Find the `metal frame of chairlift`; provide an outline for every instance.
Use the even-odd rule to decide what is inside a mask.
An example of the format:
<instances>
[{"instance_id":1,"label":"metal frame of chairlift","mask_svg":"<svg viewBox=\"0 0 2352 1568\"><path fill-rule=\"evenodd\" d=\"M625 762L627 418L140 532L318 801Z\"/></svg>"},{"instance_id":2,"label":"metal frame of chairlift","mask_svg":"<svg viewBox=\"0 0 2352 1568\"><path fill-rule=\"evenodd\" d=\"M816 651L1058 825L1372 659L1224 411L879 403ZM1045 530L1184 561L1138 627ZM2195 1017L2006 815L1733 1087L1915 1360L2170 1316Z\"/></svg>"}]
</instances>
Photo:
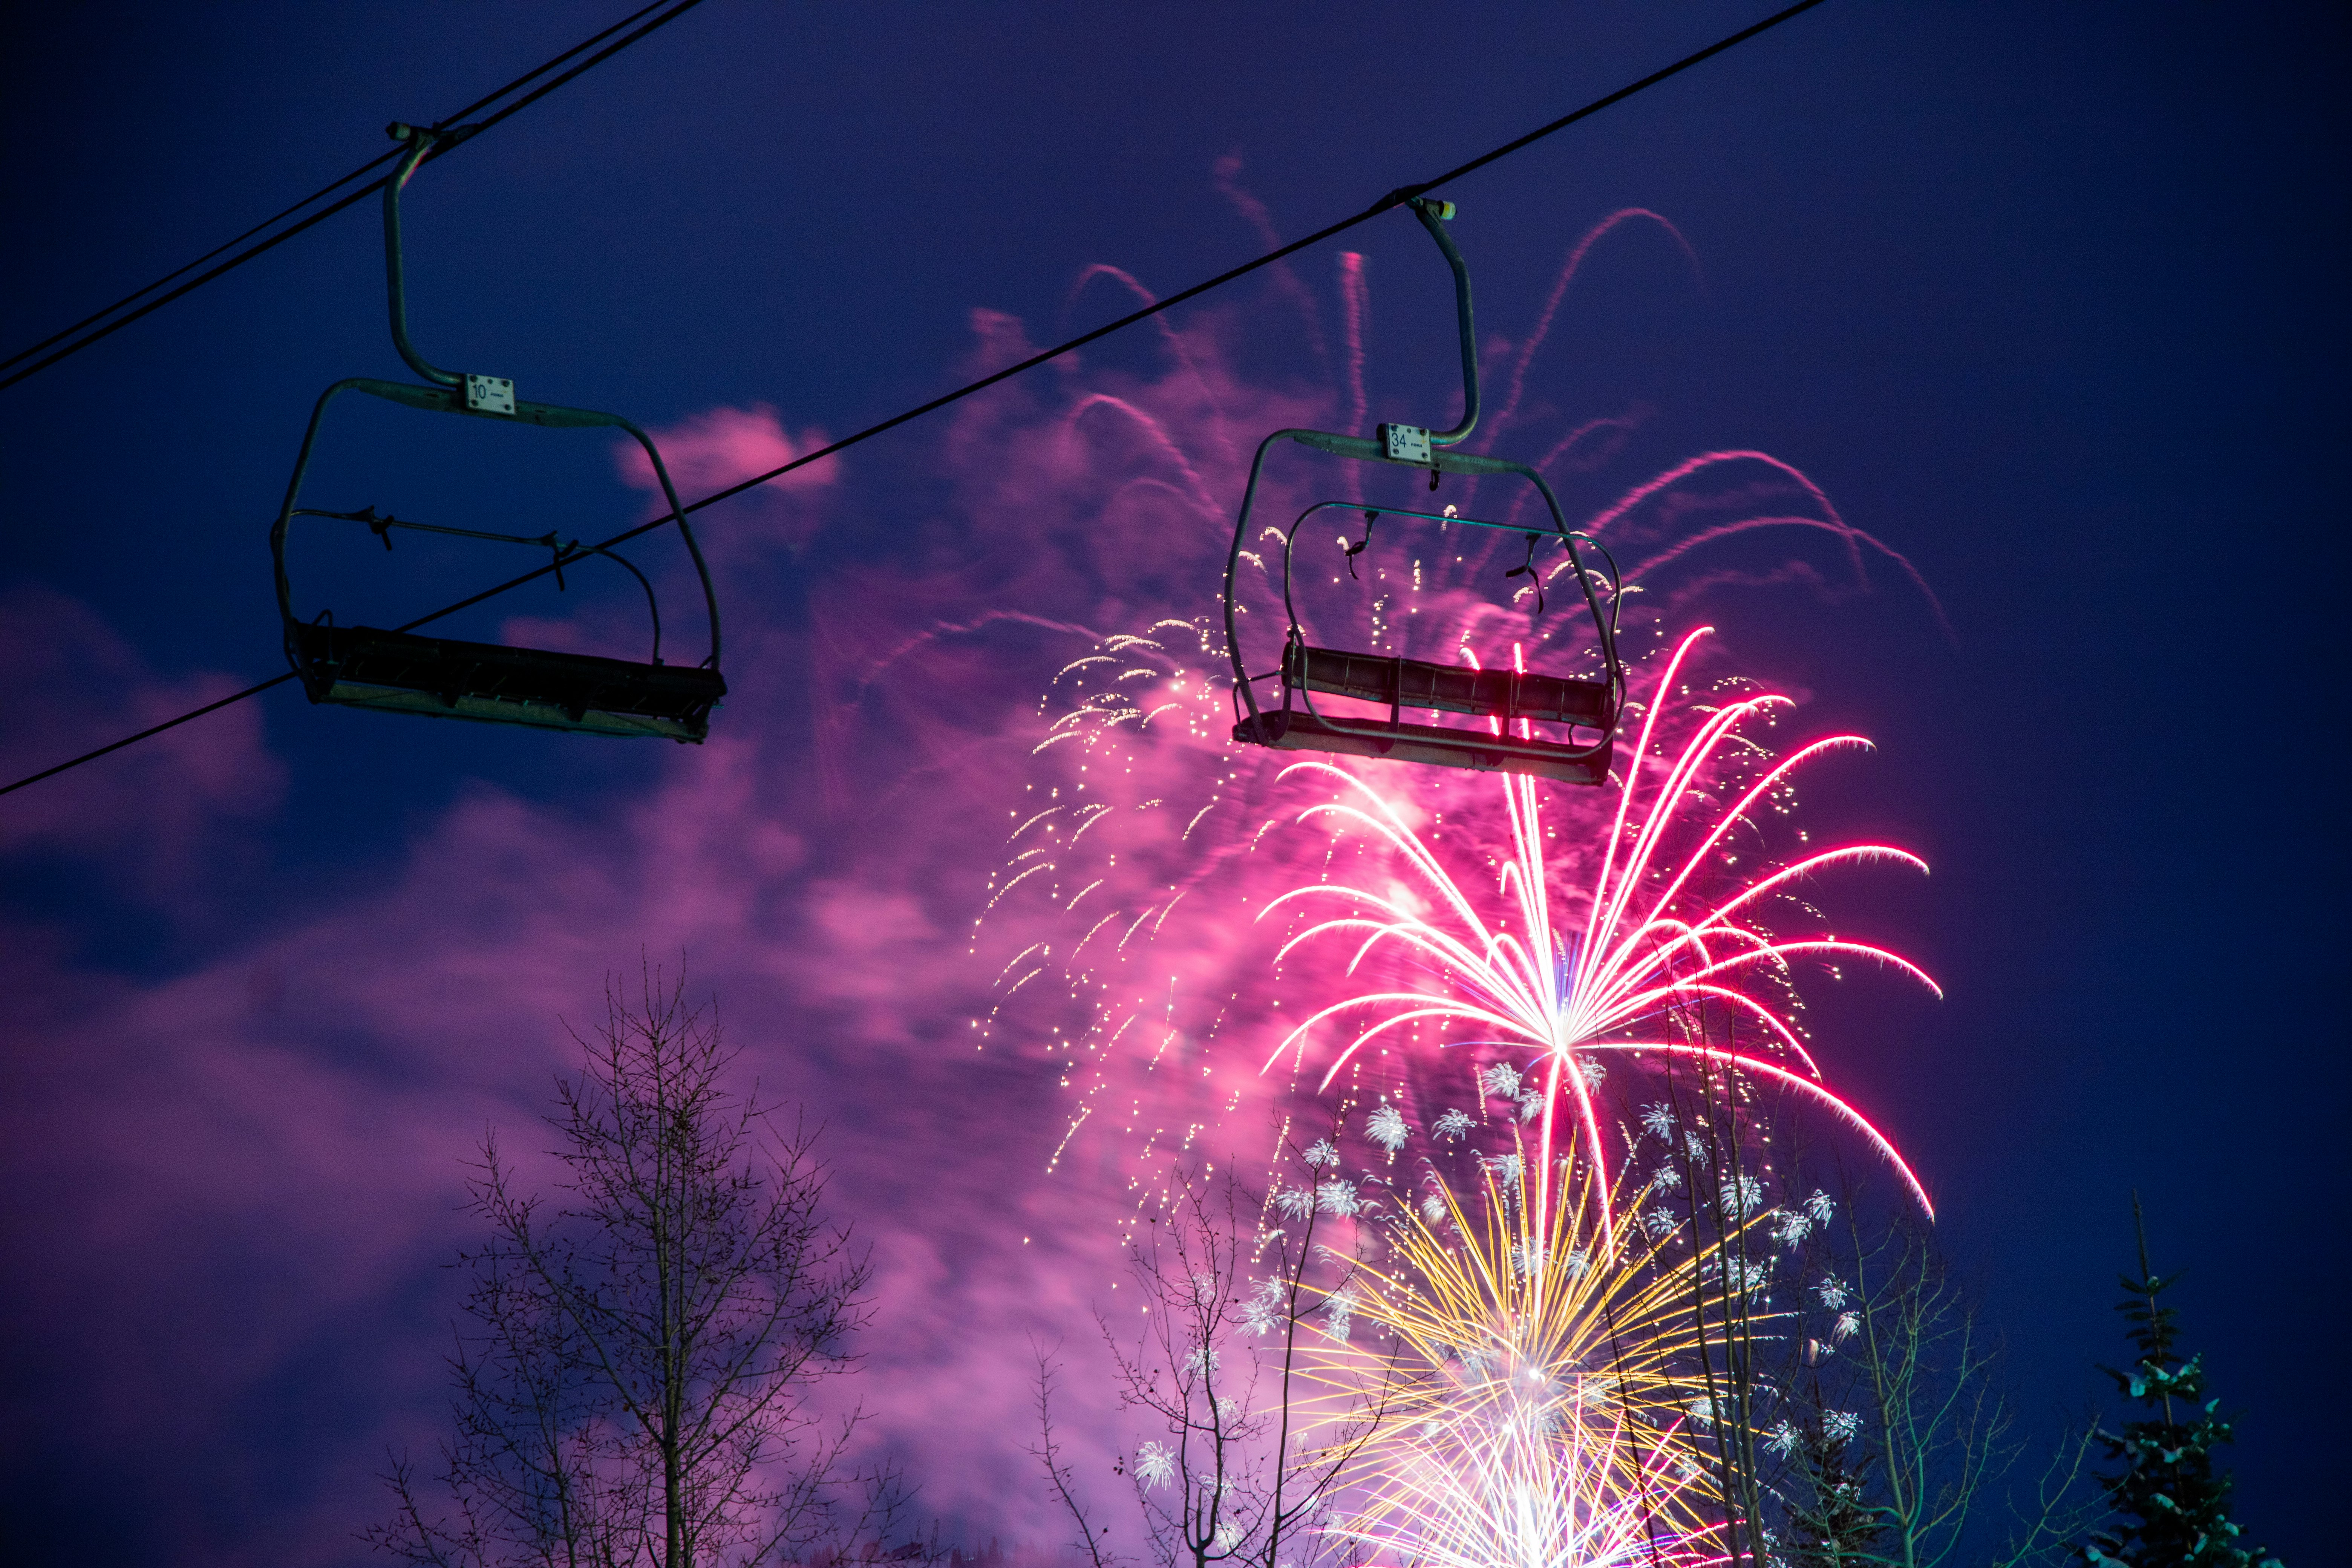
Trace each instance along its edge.
<instances>
[{"instance_id":1,"label":"metal frame of chairlift","mask_svg":"<svg viewBox=\"0 0 2352 1568\"><path fill-rule=\"evenodd\" d=\"M1371 438L1300 428L1279 430L1260 444L1252 465L1223 578L1225 628L1235 683L1235 741L1271 747L1536 775L1576 784L1601 785L1608 776L1625 678L1615 646L1618 579L1610 561L1611 600L1605 615L1577 545L1580 539L1609 561L1596 541L1570 530L1556 495L1536 468L1504 458L1448 450L1470 435L1479 414L1479 385L1470 287L1465 260L1444 226L1455 213L1452 204L1417 196L1407 203L1438 245L1454 273L1465 387L1464 417L1450 431L1381 423ZM1318 501L1301 513L1285 535L1283 594L1288 626L1278 668L1249 675L1238 630L1237 575L1267 455L1282 441L1358 461L1390 463L1429 470L1433 489L1442 473L1517 475L1540 493L1592 618L1606 675L1600 680L1446 665L1397 656L1347 652L1309 646L1291 595L1292 555L1300 525L1325 510L1346 510L1365 515L1366 538L1349 551L1350 560L1363 551L1380 517L1506 530L1527 534L1535 584L1534 548L1545 534L1483 520L1347 501ZM1360 721L1317 710L1315 692L1388 704L1387 721ZM1403 721L1406 708L1475 715L1495 721L1495 733ZM1530 723L1598 730L1599 738L1584 743L1536 739ZM1261 706L1255 683L1279 679L1281 707Z\"/></svg>"},{"instance_id":2,"label":"metal frame of chairlift","mask_svg":"<svg viewBox=\"0 0 2352 1568\"><path fill-rule=\"evenodd\" d=\"M425 155L466 132L440 133L395 122L388 132L409 149L384 186L385 257L391 335L401 356L430 386L352 376L329 386L316 404L270 540L288 657L311 701L474 721L698 742L727 689L719 669L720 623L712 580L657 447L642 428L618 415L520 400L509 378L442 370L424 359L410 339L405 308L400 205L401 191ZM646 574L614 551L546 535L522 536L409 521L373 510L334 511L298 505L322 419L333 399L352 390L418 410L556 428L611 427L626 432L645 450L700 581L710 626L709 656L697 666L663 664L658 600ZM334 625L329 611L308 622L295 616L286 553L289 524L298 516L365 522L389 551L394 528L548 549L560 589L563 566L598 555L626 567L646 591L654 631L650 663Z\"/></svg>"}]
</instances>

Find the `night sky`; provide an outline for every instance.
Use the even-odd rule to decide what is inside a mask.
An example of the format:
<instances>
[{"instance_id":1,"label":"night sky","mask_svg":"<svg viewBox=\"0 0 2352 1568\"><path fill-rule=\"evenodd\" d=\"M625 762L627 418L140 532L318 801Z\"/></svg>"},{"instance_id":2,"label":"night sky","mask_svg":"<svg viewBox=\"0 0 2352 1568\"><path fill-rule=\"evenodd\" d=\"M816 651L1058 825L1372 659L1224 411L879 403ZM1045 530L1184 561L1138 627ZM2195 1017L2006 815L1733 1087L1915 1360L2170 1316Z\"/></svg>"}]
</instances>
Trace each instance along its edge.
<instances>
[{"instance_id":1,"label":"night sky","mask_svg":"<svg viewBox=\"0 0 2352 1568\"><path fill-rule=\"evenodd\" d=\"M1174 314L1191 373L1150 326L700 517L728 617L730 700L700 749L312 709L292 686L0 801L0 963L6 965L4 1542L19 1560L211 1564L359 1563L386 1447L428 1450L441 1414L463 1159L488 1123L523 1142L610 972L684 960L765 1089L824 1120L841 1200L880 1268L865 1401L950 1536L1055 1539L1020 1447L1026 1336L1083 1335L1110 1278L1103 1153L1045 1171L1071 1112L1050 1059L968 1043L1003 955L970 940L1054 672L1099 637L1211 609L1241 471L1209 429L1346 419L1342 250L1363 258L1370 419L1448 420L1457 395L1442 273L1416 224L1396 213ZM1815 1012L1834 1079L1903 1143L2008 1341L2010 1384L2037 1443L2106 1390L2135 1188L2216 1392L2242 1413L2238 1517L2297 1568L2327 1562L2315 1497L2343 1459L2325 1305L2352 1283L2328 1224L2345 1100L2338 676L2346 360L2343 15L2330 6L1831 5L1451 187L1494 366L1515 363L1573 246L1610 214L1643 208L1592 247L1527 375L1520 456L1594 418L1616 434L1559 483L1584 515L1696 454L1757 450L1801 469L1880 550L1859 578L1819 542L1734 544L1660 589L1667 626L1718 625L1725 665L1803 699L1791 735L1858 729L1880 748L1806 786L1807 820L1916 849L1935 875L1844 881L1826 907L1933 970L1947 999L1864 983ZM691 498L1131 307L1106 264L1165 294L1496 145L1758 17L1762 5L792 6L716 0L422 172L410 191L412 310L426 354L514 377L521 396L623 411L658 434ZM371 201L5 394L8 552L0 580L0 783L282 669L265 536L313 398L339 376L403 374L383 331L380 227ZM386 120L433 121L617 17L619 5L20 8L0 33L7 351L44 336L383 150ZM612 443L354 409L313 485L319 504L600 537L646 515ZM516 555L320 534L299 581L349 619L405 617L531 564ZM575 574L450 626L635 648L626 581ZM1153 411L1213 505L1201 516L1104 500L1169 458L1068 414L1098 394ZM646 542L667 606L690 598L671 547ZM1087 1442L1124 1442L1095 1401Z\"/></svg>"}]
</instances>

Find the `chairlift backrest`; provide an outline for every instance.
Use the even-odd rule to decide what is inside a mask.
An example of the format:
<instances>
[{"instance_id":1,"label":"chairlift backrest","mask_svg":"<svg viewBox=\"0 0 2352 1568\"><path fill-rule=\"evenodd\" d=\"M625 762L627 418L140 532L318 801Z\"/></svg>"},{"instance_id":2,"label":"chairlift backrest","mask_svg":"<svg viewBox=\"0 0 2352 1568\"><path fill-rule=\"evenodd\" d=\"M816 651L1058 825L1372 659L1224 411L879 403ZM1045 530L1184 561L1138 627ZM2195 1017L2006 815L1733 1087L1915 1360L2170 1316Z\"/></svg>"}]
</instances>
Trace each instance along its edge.
<instances>
[{"instance_id":1,"label":"chairlift backrest","mask_svg":"<svg viewBox=\"0 0 2352 1568\"><path fill-rule=\"evenodd\" d=\"M394 122L388 132L407 149L384 187L386 282L391 336L404 361L429 384L419 385L358 376L337 382L321 393L311 416L270 539L287 652L311 701L617 736L646 736L699 742L727 688L719 668L720 621L711 578L660 451L646 431L621 416L521 399L509 377L442 369L423 357L410 336L404 291L400 195L425 158L472 132L469 126L444 133ZM530 537L412 521L373 510L339 511L300 506L301 489L328 407L348 391L415 409L547 428L612 428L626 432L645 451L701 584L709 628L709 654L697 666L663 663L658 601L646 574L614 551L547 534ZM411 530L546 548L560 588L564 567L594 557L620 563L644 586L653 624L650 662L420 636L411 630L336 626L327 612L306 622L296 616L287 555L289 525L297 516L364 521L390 549L392 529Z\"/></svg>"}]
</instances>

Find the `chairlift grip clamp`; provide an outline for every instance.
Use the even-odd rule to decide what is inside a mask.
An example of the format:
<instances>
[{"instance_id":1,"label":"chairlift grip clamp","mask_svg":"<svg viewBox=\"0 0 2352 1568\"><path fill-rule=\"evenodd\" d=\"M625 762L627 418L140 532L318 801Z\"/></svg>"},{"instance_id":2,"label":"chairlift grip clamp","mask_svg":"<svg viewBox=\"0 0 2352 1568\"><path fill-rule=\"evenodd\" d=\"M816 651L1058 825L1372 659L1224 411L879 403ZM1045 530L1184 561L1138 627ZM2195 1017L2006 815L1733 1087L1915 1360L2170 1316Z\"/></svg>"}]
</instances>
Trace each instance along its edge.
<instances>
[{"instance_id":1,"label":"chairlift grip clamp","mask_svg":"<svg viewBox=\"0 0 2352 1568\"><path fill-rule=\"evenodd\" d=\"M435 146L443 147L453 145L469 138L482 128L478 122L451 127L446 130L394 121L385 125L387 136L393 141L404 143L421 140Z\"/></svg>"}]
</instances>

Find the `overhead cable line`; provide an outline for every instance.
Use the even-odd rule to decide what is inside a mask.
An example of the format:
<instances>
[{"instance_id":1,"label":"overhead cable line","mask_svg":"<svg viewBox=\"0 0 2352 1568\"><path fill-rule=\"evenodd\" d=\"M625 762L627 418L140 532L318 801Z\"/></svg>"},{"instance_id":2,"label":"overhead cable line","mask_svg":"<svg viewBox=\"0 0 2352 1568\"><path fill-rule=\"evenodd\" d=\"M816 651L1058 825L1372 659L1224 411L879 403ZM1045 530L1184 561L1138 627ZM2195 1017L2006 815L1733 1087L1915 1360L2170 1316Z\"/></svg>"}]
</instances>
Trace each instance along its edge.
<instances>
[{"instance_id":1,"label":"overhead cable line","mask_svg":"<svg viewBox=\"0 0 2352 1568\"><path fill-rule=\"evenodd\" d=\"M686 509L688 512L739 494L1046 363L1346 232L1433 189L1474 172L1634 95L1820 5L1824 0L1801 0L1786 9L1429 180L1395 188L1364 210L1184 289L763 473L708 496ZM625 540L660 525L656 521L616 537Z\"/></svg>"},{"instance_id":2,"label":"overhead cable line","mask_svg":"<svg viewBox=\"0 0 2352 1568\"><path fill-rule=\"evenodd\" d=\"M1429 180L1395 188L1362 211L1203 281L772 468L703 497L681 509L688 513L698 511L940 409L1339 235L1437 186L1474 172L1673 77L1822 4L1823 0L1801 0L1797 4ZM2 795L64 772L293 679L291 671L1 787ZM407 632L552 574L554 566L541 566L394 628ZM603 541L595 549L608 549L676 521L667 513Z\"/></svg>"},{"instance_id":3,"label":"overhead cable line","mask_svg":"<svg viewBox=\"0 0 2352 1568\"><path fill-rule=\"evenodd\" d=\"M0 362L0 371L17 364L69 338L75 340L0 380L0 388L10 386L98 342L117 331L271 249L380 190L386 177L380 176L170 290L132 308L133 303L375 169L403 154L395 147L224 244L62 331ZM457 123L540 78L657 10L661 15L467 128L469 134L489 128L701 4L703 0L657 0L435 124L436 132L458 128ZM429 157L438 157L457 142L443 142Z\"/></svg>"}]
</instances>

